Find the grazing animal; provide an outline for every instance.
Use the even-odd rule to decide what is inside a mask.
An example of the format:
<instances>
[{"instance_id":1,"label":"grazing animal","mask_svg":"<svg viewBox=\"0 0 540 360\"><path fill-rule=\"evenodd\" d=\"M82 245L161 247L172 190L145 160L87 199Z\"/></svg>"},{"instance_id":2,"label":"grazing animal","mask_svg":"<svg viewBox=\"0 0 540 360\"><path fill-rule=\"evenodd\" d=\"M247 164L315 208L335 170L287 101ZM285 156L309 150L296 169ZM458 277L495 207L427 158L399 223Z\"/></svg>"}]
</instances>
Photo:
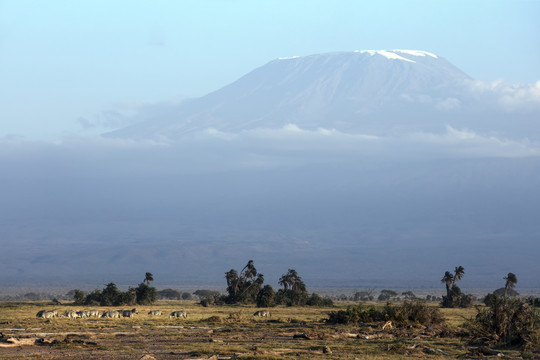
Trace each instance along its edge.
<instances>
[{"instance_id":1,"label":"grazing animal","mask_svg":"<svg viewBox=\"0 0 540 360\"><path fill-rule=\"evenodd\" d=\"M72 310L73 311L67 311L61 316L66 317L73 319L80 317L80 316L77 312Z\"/></svg>"},{"instance_id":2,"label":"grazing animal","mask_svg":"<svg viewBox=\"0 0 540 360\"><path fill-rule=\"evenodd\" d=\"M393 328L392 321L388 321L383 325L382 329L384 330L387 326L388 327L391 329Z\"/></svg>"},{"instance_id":3,"label":"grazing animal","mask_svg":"<svg viewBox=\"0 0 540 360\"><path fill-rule=\"evenodd\" d=\"M90 317L90 311L84 310L83 311L79 311L76 313L80 316L79 317L83 318Z\"/></svg>"},{"instance_id":4,"label":"grazing animal","mask_svg":"<svg viewBox=\"0 0 540 360\"><path fill-rule=\"evenodd\" d=\"M118 311L114 310L110 311L104 311L101 317L104 318L118 318L120 317L120 313Z\"/></svg>"},{"instance_id":5,"label":"grazing animal","mask_svg":"<svg viewBox=\"0 0 540 360\"><path fill-rule=\"evenodd\" d=\"M42 310L37 313L36 317L45 318L54 318L56 315L56 311L50 311Z\"/></svg>"},{"instance_id":6,"label":"grazing animal","mask_svg":"<svg viewBox=\"0 0 540 360\"><path fill-rule=\"evenodd\" d=\"M162 311L160 310L152 310L148 312L148 315L153 316L157 316L162 315Z\"/></svg>"},{"instance_id":7,"label":"grazing animal","mask_svg":"<svg viewBox=\"0 0 540 360\"><path fill-rule=\"evenodd\" d=\"M170 314L169 318L178 318L182 317L187 318L187 312L185 311L175 311Z\"/></svg>"},{"instance_id":8,"label":"grazing animal","mask_svg":"<svg viewBox=\"0 0 540 360\"><path fill-rule=\"evenodd\" d=\"M131 310L122 310L121 313L123 317L127 317L132 318L134 314L138 314L138 312L136 308L135 308Z\"/></svg>"},{"instance_id":9,"label":"grazing animal","mask_svg":"<svg viewBox=\"0 0 540 360\"><path fill-rule=\"evenodd\" d=\"M98 317L100 316L100 312L97 310L90 310L88 311L89 315L87 316L91 317L96 316L94 317Z\"/></svg>"},{"instance_id":10,"label":"grazing animal","mask_svg":"<svg viewBox=\"0 0 540 360\"><path fill-rule=\"evenodd\" d=\"M47 311L43 313L43 317L46 318L53 318L57 316L57 312L55 311Z\"/></svg>"},{"instance_id":11,"label":"grazing animal","mask_svg":"<svg viewBox=\"0 0 540 360\"><path fill-rule=\"evenodd\" d=\"M270 312L267 310L261 310L256 312L252 315L254 316L263 317L267 317L271 316Z\"/></svg>"}]
</instances>

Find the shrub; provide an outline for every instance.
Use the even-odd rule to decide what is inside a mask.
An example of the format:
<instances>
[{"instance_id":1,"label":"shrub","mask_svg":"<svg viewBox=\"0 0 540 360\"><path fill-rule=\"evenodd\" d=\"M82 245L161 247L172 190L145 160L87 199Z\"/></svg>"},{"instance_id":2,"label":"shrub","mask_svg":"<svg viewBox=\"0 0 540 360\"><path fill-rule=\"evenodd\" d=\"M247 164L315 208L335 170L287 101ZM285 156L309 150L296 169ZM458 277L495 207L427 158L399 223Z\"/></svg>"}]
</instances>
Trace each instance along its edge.
<instances>
[{"instance_id":1,"label":"shrub","mask_svg":"<svg viewBox=\"0 0 540 360\"><path fill-rule=\"evenodd\" d=\"M85 302L85 296L84 292L78 289L77 289L75 290L74 291L74 296L73 294L74 304L77 305L83 305Z\"/></svg>"},{"instance_id":2,"label":"shrub","mask_svg":"<svg viewBox=\"0 0 540 360\"><path fill-rule=\"evenodd\" d=\"M208 307L214 304L214 298L212 297L208 297L201 300L200 303L203 307Z\"/></svg>"},{"instance_id":3,"label":"shrub","mask_svg":"<svg viewBox=\"0 0 540 360\"><path fill-rule=\"evenodd\" d=\"M415 301L413 302L405 302L398 306L388 303L382 309L378 309L372 306L366 307L361 304L354 306L350 306L345 310L334 311L329 313L329 317L326 321L331 324L356 324L370 322L386 321L390 320L397 324L417 324L428 325L439 324L444 321L439 309L428 307L423 301Z\"/></svg>"},{"instance_id":4,"label":"shrub","mask_svg":"<svg viewBox=\"0 0 540 360\"><path fill-rule=\"evenodd\" d=\"M540 318L535 309L528 304L525 300L516 298L512 299L502 299L495 295L490 300L490 304L488 308L483 310L477 308L478 312L477 316L466 323L465 327L470 333L472 340L476 342L499 345L518 346L526 347L529 346L538 346L540 340L538 334Z\"/></svg>"},{"instance_id":5,"label":"shrub","mask_svg":"<svg viewBox=\"0 0 540 360\"><path fill-rule=\"evenodd\" d=\"M178 300L181 298L181 294L179 291L168 288L166 289L164 289L157 292L157 295L158 299L165 299L174 300Z\"/></svg>"},{"instance_id":6,"label":"shrub","mask_svg":"<svg viewBox=\"0 0 540 360\"><path fill-rule=\"evenodd\" d=\"M457 307L464 308L472 306L473 297L469 294L464 294L458 286L454 284L450 291L450 296L443 296L441 304L443 307L447 307L452 308Z\"/></svg>"},{"instance_id":7,"label":"shrub","mask_svg":"<svg viewBox=\"0 0 540 360\"><path fill-rule=\"evenodd\" d=\"M121 305L121 292L120 292L115 284L111 282L111 283L107 284L105 288L101 293L100 304L102 306L113 306Z\"/></svg>"},{"instance_id":8,"label":"shrub","mask_svg":"<svg viewBox=\"0 0 540 360\"><path fill-rule=\"evenodd\" d=\"M331 299L326 297L322 297L316 293L312 293L312 295L307 299L306 304L306 305L311 306L322 306L331 307L334 305L332 300Z\"/></svg>"},{"instance_id":9,"label":"shrub","mask_svg":"<svg viewBox=\"0 0 540 360\"><path fill-rule=\"evenodd\" d=\"M210 296L205 298L200 301L200 303L203 307L207 307L213 305L222 305L226 304L227 297L224 295L217 295L213 296Z\"/></svg>"},{"instance_id":10,"label":"shrub","mask_svg":"<svg viewBox=\"0 0 540 360\"><path fill-rule=\"evenodd\" d=\"M279 289L276 294L276 304L290 306L302 306L306 304L308 297L308 293L304 291L298 292L300 291L295 291L291 289Z\"/></svg>"},{"instance_id":11,"label":"shrub","mask_svg":"<svg viewBox=\"0 0 540 360\"><path fill-rule=\"evenodd\" d=\"M256 299L257 307L272 307L276 305L275 302L275 293L273 289L270 285L265 285L259 292Z\"/></svg>"},{"instance_id":12,"label":"shrub","mask_svg":"<svg viewBox=\"0 0 540 360\"><path fill-rule=\"evenodd\" d=\"M95 306L101 304L101 291L99 290L94 290L86 296L85 303L85 305Z\"/></svg>"}]
</instances>

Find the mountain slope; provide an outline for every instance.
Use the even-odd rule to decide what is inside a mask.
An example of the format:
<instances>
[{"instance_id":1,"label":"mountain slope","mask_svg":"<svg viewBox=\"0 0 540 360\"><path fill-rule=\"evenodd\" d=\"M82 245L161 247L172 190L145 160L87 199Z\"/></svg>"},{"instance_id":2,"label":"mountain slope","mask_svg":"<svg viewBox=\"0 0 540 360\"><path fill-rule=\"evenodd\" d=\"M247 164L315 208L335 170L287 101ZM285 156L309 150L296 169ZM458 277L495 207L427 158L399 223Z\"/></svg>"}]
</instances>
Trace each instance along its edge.
<instances>
[{"instance_id":1,"label":"mountain slope","mask_svg":"<svg viewBox=\"0 0 540 360\"><path fill-rule=\"evenodd\" d=\"M463 90L463 84L469 77L444 59L423 51L400 50L386 51L371 51L343 52L277 59L251 72L231 84L205 96L182 103L167 117L153 117L129 127L112 132L106 136L141 139L157 137L178 138L190 132L213 128L223 131L237 131L256 128L276 128L291 123L307 129L322 127L348 131L373 130L369 124L375 117L379 124L384 117L385 126L396 126L391 120L395 114L401 114L404 110L414 112L419 104L426 111L436 110L437 105L459 97Z\"/></svg>"}]
</instances>

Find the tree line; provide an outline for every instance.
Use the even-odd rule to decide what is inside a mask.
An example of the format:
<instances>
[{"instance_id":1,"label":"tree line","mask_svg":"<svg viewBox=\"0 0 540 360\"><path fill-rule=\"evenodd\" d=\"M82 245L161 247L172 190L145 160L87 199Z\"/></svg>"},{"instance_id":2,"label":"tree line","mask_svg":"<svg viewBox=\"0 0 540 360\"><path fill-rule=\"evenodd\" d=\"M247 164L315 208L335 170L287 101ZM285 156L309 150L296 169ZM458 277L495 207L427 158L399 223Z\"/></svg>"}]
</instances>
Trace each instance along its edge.
<instances>
[{"instance_id":1,"label":"tree line","mask_svg":"<svg viewBox=\"0 0 540 360\"><path fill-rule=\"evenodd\" d=\"M289 269L279 280L279 285L284 287L275 291L271 285L264 285L264 275L258 272L254 264L253 260L249 260L247 264L239 271L232 269L225 273L227 295L216 295L202 300L201 304L205 306L213 304L255 304L259 307L272 307L277 305L296 306L333 306L332 299L322 297L315 293L309 294L305 284L295 269Z\"/></svg>"},{"instance_id":2,"label":"tree line","mask_svg":"<svg viewBox=\"0 0 540 360\"><path fill-rule=\"evenodd\" d=\"M143 281L135 288L130 287L127 291L123 292L118 289L115 283L111 282L105 285L104 290L95 290L87 294L78 289L74 289L74 302L76 305L105 306L137 305L149 305L155 302L157 298L157 291L155 287L150 286L150 282L154 281L152 273L147 272Z\"/></svg>"}]
</instances>

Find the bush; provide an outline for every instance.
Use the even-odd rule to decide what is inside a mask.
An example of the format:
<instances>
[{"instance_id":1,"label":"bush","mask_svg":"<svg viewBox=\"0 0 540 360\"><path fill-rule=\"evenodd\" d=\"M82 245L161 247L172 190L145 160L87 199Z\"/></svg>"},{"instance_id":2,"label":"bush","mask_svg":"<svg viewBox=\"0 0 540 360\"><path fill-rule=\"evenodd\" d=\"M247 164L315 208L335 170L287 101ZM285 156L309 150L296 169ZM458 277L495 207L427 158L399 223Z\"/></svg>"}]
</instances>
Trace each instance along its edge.
<instances>
[{"instance_id":1,"label":"bush","mask_svg":"<svg viewBox=\"0 0 540 360\"><path fill-rule=\"evenodd\" d=\"M371 322L388 321L392 321L396 324L415 324L428 325L439 324L444 321L443 317L438 309L429 307L422 301L416 301L412 302L406 302L397 306L388 303L382 309L378 309L372 306L366 307L361 304L354 306L350 306L345 310L334 311L329 313L329 317L326 321L331 324L356 324Z\"/></svg>"},{"instance_id":2,"label":"bush","mask_svg":"<svg viewBox=\"0 0 540 360\"><path fill-rule=\"evenodd\" d=\"M93 292L89 293L86 297L85 301L85 305L96 306L101 304L101 291L99 290L94 290Z\"/></svg>"},{"instance_id":3,"label":"bush","mask_svg":"<svg viewBox=\"0 0 540 360\"><path fill-rule=\"evenodd\" d=\"M257 307L272 307L276 305L275 302L275 293L273 289L270 285L265 285L259 292L257 295L256 301Z\"/></svg>"},{"instance_id":4,"label":"bush","mask_svg":"<svg viewBox=\"0 0 540 360\"><path fill-rule=\"evenodd\" d=\"M295 291L291 289L279 289L276 294L276 304L290 306L302 306L306 304L308 297L308 293L304 291Z\"/></svg>"},{"instance_id":5,"label":"bush","mask_svg":"<svg viewBox=\"0 0 540 360\"><path fill-rule=\"evenodd\" d=\"M202 305L204 307L208 307L212 305L214 305L214 298L212 297L208 297L206 298L205 298L200 301L200 305Z\"/></svg>"},{"instance_id":6,"label":"bush","mask_svg":"<svg viewBox=\"0 0 540 360\"><path fill-rule=\"evenodd\" d=\"M312 295L307 299L306 304L306 305L310 306L331 307L334 305L332 300L330 298L322 297L316 293L312 293Z\"/></svg>"},{"instance_id":7,"label":"bush","mask_svg":"<svg viewBox=\"0 0 540 360\"><path fill-rule=\"evenodd\" d=\"M443 296L441 304L443 307L452 308L457 307L464 308L472 306L473 297L469 294L464 294L458 286L455 285L451 287L450 296Z\"/></svg>"},{"instance_id":8,"label":"bush","mask_svg":"<svg viewBox=\"0 0 540 360\"><path fill-rule=\"evenodd\" d=\"M495 295L490 298L488 309L483 310L477 308L478 312L477 316L466 323L465 327L470 333L473 341L487 344L528 347L529 346L538 346L540 339L538 334L540 318L535 309L528 304L525 300L516 298L512 299L501 299L499 296Z\"/></svg>"},{"instance_id":9,"label":"bush","mask_svg":"<svg viewBox=\"0 0 540 360\"><path fill-rule=\"evenodd\" d=\"M136 299L136 303L140 305L149 305L155 302L157 298L157 291L155 287L148 286L147 284L143 283L142 283L134 290Z\"/></svg>"},{"instance_id":10,"label":"bush","mask_svg":"<svg viewBox=\"0 0 540 360\"><path fill-rule=\"evenodd\" d=\"M84 292L78 289L77 289L75 290L74 291L74 296L73 294L74 304L77 305L83 305L85 302L85 296Z\"/></svg>"},{"instance_id":11,"label":"bush","mask_svg":"<svg viewBox=\"0 0 540 360\"><path fill-rule=\"evenodd\" d=\"M531 296L527 300L528 304L533 307L540 307L540 298L535 298Z\"/></svg>"},{"instance_id":12,"label":"bush","mask_svg":"<svg viewBox=\"0 0 540 360\"><path fill-rule=\"evenodd\" d=\"M213 305L222 305L226 304L227 297L224 295L217 295L213 296L207 297L201 300L200 303L203 307L207 307Z\"/></svg>"},{"instance_id":13,"label":"bush","mask_svg":"<svg viewBox=\"0 0 540 360\"><path fill-rule=\"evenodd\" d=\"M178 300L180 300L181 296L181 294L179 291L168 288L167 289L161 290L157 292L157 295L158 299Z\"/></svg>"},{"instance_id":14,"label":"bush","mask_svg":"<svg viewBox=\"0 0 540 360\"><path fill-rule=\"evenodd\" d=\"M117 306L122 304L121 299L121 292L120 292L115 284L111 282L111 283L107 284L105 288L101 293L100 304L102 306Z\"/></svg>"}]
</instances>

